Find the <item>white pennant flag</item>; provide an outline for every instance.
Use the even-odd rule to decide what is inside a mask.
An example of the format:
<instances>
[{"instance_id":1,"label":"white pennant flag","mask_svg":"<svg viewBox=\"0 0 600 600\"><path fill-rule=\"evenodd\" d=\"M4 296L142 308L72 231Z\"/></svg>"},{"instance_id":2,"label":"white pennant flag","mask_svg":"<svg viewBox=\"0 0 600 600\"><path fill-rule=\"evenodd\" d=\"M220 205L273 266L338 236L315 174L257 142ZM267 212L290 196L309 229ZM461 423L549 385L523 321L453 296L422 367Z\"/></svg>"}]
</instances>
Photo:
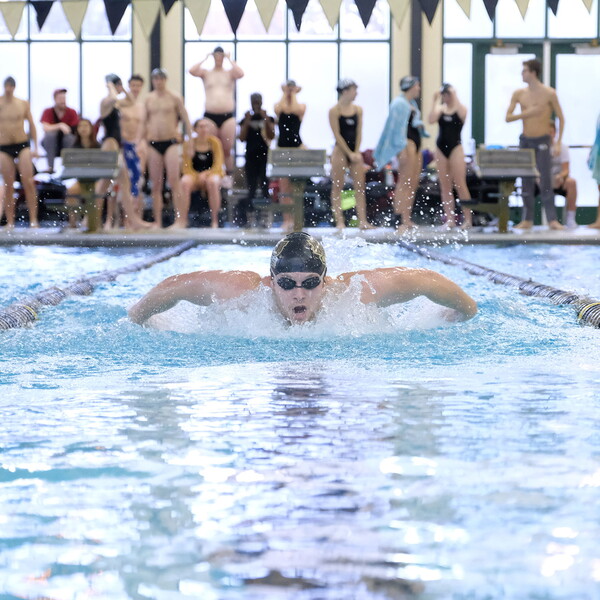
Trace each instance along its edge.
<instances>
[{"instance_id":1,"label":"white pennant flag","mask_svg":"<svg viewBox=\"0 0 600 600\"><path fill-rule=\"evenodd\" d=\"M0 2L0 10L6 23L8 29L13 39L18 30L26 3L25 1L12 1L10 2Z\"/></svg>"},{"instance_id":2,"label":"white pennant flag","mask_svg":"<svg viewBox=\"0 0 600 600\"><path fill-rule=\"evenodd\" d=\"M520 12L523 19L525 19L525 18L529 3L529 0L515 0Z\"/></svg>"},{"instance_id":3,"label":"white pennant flag","mask_svg":"<svg viewBox=\"0 0 600 600\"><path fill-rule=\"evenodd\" d=\"M470 18L471 2L471 0L457 0L457 2L460 7L468 18Z\"/></svg>"},{"instance_id":4,"label":"white pennant flag","mask_svg":"<svg viewBox=\"0 0 600 600\"><path fill-rule=\"evenodd\" d=\"M268 31L276 8L279 0L255 0L256 5L262 22L265 28L265 31Z\"/></svg>"},{"instance_id":5,"label":"white pennant flag","mask_svg":"<svg viewBox=\"0 0 600 600\"><path fill-rule=\"evenodd\" d=\"M592 8L593 0L582 0L588 11L589 12L591 13Z\"/></svg>"},{"instance_id":6,"label":"white pennant flag","mask_svg":"<svg viewBox=\"0 0 600 600\"><path fill-rule=\"evenodd\" d=\"M334 28L339 19L340 8L341 4L341 0L319 0L324 13L332 29Z\"/></svg>"},{"instance_id":7,"label":"white pennant flag","mask_svg":"<svg viewBox=\"0 0 600 600\"><path fill-rule=\"evenodd\" d=\"M82 0L80 1L74 1L62 2L61 5L68 21L75 35L78 39L80 38L82 26L88 6L88 0Z\"/></svg>"},{"instance_id":8,"label":"white pennant flag","mask_svg":"<svg viewBox=\"0 0 600 600\"><path fill-rule=\"evenodd\" d=\"M388 4L389 4L392 15L398 27L401 27L403 21L406 16L409 7L411 3L411 0L388 0Z\"/></svg>"},{"instance_id":9,"label":"white pennant flag","mask_svg":"<svg viewBox=\"0 0 600 600\"><path fill-rule=\"evenodd\" d=\"M211 0L185 0L185 5L188 9L196 27L199 36L201 35L210 7Z\"/></svg>"},{"instance_id":10,"label":"white pennant flag","mask_svg":"<svg viewBox=\"0 0 600 600\"><path fill-rule=\"evenodd\" d=\"M133 0L132 7L140 26L146 38L150 37L160 10L161 4L160 0Z\"/></svg>"}]
</instances>

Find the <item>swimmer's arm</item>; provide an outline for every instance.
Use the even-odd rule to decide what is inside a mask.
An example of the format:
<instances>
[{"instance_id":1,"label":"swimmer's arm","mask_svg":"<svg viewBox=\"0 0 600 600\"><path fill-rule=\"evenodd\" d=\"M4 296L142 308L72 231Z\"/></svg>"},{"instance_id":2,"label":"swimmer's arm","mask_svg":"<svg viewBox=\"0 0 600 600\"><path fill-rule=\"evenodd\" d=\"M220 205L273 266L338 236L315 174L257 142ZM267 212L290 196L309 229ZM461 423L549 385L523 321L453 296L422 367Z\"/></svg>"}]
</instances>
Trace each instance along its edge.
<instances>
[{"instance_id":1,"label":"swimmer's arm","mask_svg":"<svg viewBox=\"0 0 600 600\"><path fill-rule=\"evenodd\" d=\"M226 53L225 56L229 61L232 67L230 71L230 76L234 79L239 79L244 77L244 72L239 66L231 57L229 53Z\"/></svg>"},{"instance_id":2,"label":"swimmer's arm","mask_svg":"<svg viewBox=\"0 0 600 600\"><path fill-rule=\"evenodd\" d=\"M257 288L261 280L258 274L247 271L233 271L229 272L217 271L201 271L192 273L173 276L165 280L152 289L134 305L129 309L128 314L131 321L138 324L143 324L152 316L166 311L173 307L179 302L183 300L202 306L207 306L213 303L237 297L249 291Z\"/></svg>"},{"instance_id":3,"label":"swimmer's arm","mask_svg":"<svg viewBox=\"0 0 600 600\"><path fill-rule=\"evenodd\" d=\"M190 75L197 77L203 78L207 73L207 69L202 67L203 64L208 58L213 56L213 53L209 53L203 60L196 64L191 67L188 71Z\"/></svg>"},{"instance_id":4,"label":"swimmer's arm","mask_svg":"<svg viewBox=\"0 0 600 600\"><path fill-rule=\"evenodd\" d=\"M429 124L433 124L438 121L443 111L443 105L441 99L441 95L439 91L436 91L434 95L432 108L429 114L428 119Z\"/></svg>"},{"instance_id":5,"label":"swimmer's arm","mask_svg":"<svg viewBox=\"0 0 600 600\"><path fill-rule=\"evenodd\" d=\"M409 301L419 296L423 296L440 305L448 308L452 311L444 315L447 320L466 320L472 318L477 312L477 303L455 283L438 273L425 269L409 269L398 267L356 272L364 277L361 299L364 303L376 303L380 306L388 306ZM343 279L354 274L345 274L339 277Z\"/></svg>"},{"instance_id":6,"label":"swimmer's arm","mask_svg":"<svg viewBox=\"0 0 600 600\"><path fill-rule=\"evenodd\" d=\"M505 120L507 122L513 122L518 120L522 118L522 115L515 115L514 113L516 106L519 101L519 96L518 92L514 92L511 99L506 115Z\"/></svg>"},{"instance_id":7,"label":"swimmer's arm","mask_svg":"<svg viewBox=\"0 0 600 600\"><path fill-rule=\"evenodd\" d=\"M184 104L182 96L176 95L176 106L178 115L183 122L184 128L184 134L190 138L191 138L192 132L193 131L189 116Z\"/></svg>"},{"instance_id":8,"label":"swimmer's arm","mask_svg":"<svg viewBox=\"0 0 600 600\"><path fill-rule=\"evenodd\" d=\"M560 104L555 90L552 90L551 100L550 102L553 112L554 112L559 123L558 132L557 138L554 143L557 150L559 150L561 146L565 123L564 113Z\"/></svg>"},{"instance_id":9,"label":"swimmer's arm","mask_svg":"<svg viewBox=\"0 0 600 600\"><path fill-rule=\"evenodd\" d=\"M341 135L339 125L339 117L340 113L339 110L338 105L336 105L330 109L329 114L329 123L335 139L338 146L349 160L353 160L352 159L353 152L351 151L343 137Z\"/></svg>"},{"instance_id":10,"label":"swimmer's arm","mask_svg":"<svg viewBox=\"0 0 600 600\"><path fill-rule=\"evenodd\" d=\"M466 121L467 113L468 115L468 110L466 106L461 103L460 102L457 109L457 113L459 117L463 123Z\"/></svg>"},{"instance_id":11,"label":"swimmer's arm","mask_svg":"<svg viewBox=\"0 0 600 600\"><path fill-rule=\"evenodd\" d=\"M27 106L26 113L26 120L28 121L29 131L29 135L30 139L33 143L32 155L37 155L38 147L37 131L29 103L27 101L26 106Z\"/></svg>"}]
</instances>

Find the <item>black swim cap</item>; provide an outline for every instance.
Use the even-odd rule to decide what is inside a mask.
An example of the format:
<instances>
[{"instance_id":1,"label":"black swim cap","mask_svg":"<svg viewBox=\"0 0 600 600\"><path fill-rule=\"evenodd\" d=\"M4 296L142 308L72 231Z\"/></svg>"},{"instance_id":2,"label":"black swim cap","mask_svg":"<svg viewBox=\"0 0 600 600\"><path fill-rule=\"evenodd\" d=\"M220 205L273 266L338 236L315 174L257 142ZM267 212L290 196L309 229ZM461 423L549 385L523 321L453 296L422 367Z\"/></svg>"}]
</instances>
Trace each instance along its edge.
<instances>
[{"instance_id":1,"label":"black swim cap","mask_svg":"<svg viewBox=\"0 0 600 600\"><path fill-rule=\"evenodd\" d=\"M271 274L276 275L280 273L291 272L300 272L317 273L324 276L326 270L326 261L324 249L320 242L305 232L295 232L289 234L277 243L271 255Z\"/></svg>"}]
</instances>

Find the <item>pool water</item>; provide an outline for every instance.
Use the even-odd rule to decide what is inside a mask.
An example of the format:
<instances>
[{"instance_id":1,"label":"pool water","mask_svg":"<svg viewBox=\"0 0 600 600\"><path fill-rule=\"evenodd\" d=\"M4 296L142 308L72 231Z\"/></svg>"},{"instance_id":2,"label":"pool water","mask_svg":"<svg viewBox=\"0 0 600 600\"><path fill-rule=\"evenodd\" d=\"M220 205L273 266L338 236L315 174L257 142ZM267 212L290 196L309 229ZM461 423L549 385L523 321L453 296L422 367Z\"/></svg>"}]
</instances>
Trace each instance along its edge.
<instances>
[{"instance_id":1,"label":"pool water","mask_svg":"<svg viewBox=\"0 0 600 600\"><path fill-rule=\"evenodd\" d=\"M331 306L317 323L290 329L273 313L265 293L219 307L200 308L182 304L143 328L126 321L126 308L165 276L201 268L248 268L267 274L270 247L201 246L159 265L100 287L91 297L74 297L45 312L33 328L0 332L0 599L275 599L545 599L594 600L600 597L600 351L600 331L577 325L573 308L554 306L440 263L433 263L393 246L332 239L325 241L330 273L398 264L436 269L459 283L479 302L480 314L465 324L443 324L434 305L424 299L383 310L357 306L350 295ZM80 276L127 265L156 252L21 247L0 250L0 305ZM440 250L486 266L600 299L595 247L445 247Z\"/></svg>"}]
</instances>

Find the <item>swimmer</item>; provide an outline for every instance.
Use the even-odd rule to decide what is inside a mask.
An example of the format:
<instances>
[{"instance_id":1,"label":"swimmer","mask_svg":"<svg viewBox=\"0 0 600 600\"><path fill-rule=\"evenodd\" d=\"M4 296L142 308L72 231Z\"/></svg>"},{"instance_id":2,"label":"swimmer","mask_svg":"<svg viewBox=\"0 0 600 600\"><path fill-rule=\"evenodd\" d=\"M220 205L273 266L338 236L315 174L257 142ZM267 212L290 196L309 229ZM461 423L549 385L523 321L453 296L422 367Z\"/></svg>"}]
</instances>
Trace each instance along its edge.
<instances>
[{"instance_id":1,"label":"swimmer","mask_svg":"<svg viewBox=\"0 0 600 600\"><path fill-rule=\"evenodd\" d=\"M155 68L151 74L153 90L147 97L145 101L145 118L142 122L142 133L141 138L146 137L149 145L148 156L148 167L152 190L154 225L158 228L162 228L163 206L163 177L165 170L168 182L172 192L174 207L181 206L181 201L179 145L180 141L179 122L182 121L186 135L191 137L192 129L189 117L181 96L167 88L167 72L160 68Z\"/></svg>"},{"instance_id":2,"label":"swimmer","mask_svg":"<svg viewBox=\"0 0 600 600\"><path fill-rule=\"evenodd\" d=\"M427 136L424 129L420 111L417 103L421 90L420 82L417 77L409 75L402 78L400 82L401 93L391 103L387 120L374 153L375 160L380 168L384 168L396 155L398 159L398 178L394 194L394 225L398 233L402 233L410 228L415 228L411 215L416 191L419 184L422 165L421 138Z\"/></svg>"},{"instance_id":3,"label":"swimmer","mask_svg":"<svg viewBox=\"0 0 600 600\"><path fill-rule=\"evenodd\" d=\"M135 323L144 324L151 316L164 312L183 300L202 306L206 306L242 296L263 286L271 290L274 306L288 323L294 325L313 321L317 316L327 296L343 294L354 280L361 285L360 300L364 304L374 303L382 307L409 301L421 295L446 308L442 316L449 321L462 321L472 318L477 312L477 303L457 285L440 274L429 270L397 267L348 272L335 277L326 276L326 257L321 243L305 232L295 232L289 234L277 243L271 255L270 276L264 277L252 271L201 271L169 277L151 290L127 311L130 319Z\"/></svg>"},{"instance_id":4,"label":"swimmer","mask_svg":"<svg viewBox=\"0 0 600 600\"><path fill-rule=\"evenodd\" d=\"M244 76L244 72L231 57L229 53L225 53L222 47L218 46L201 61L188 70L191 75L202 79L204 83L206 98L204 118L209 119L214 126L217 137L221 140L224 152L226 168L229 173L233 172L234 158L231 154L236 135L236 122L234 117L235 109L235 82ZM206 69L201 65L212 57L214 61L214 68ZM226 58L232 67L226 70L222 66Z\"/></svg>"},{"instance_id":5,"label":"swimmer","mask_svg":"<svg viewBox=\"0 0 600 600\"><path fill-rule=\"evenodd\" d=\"M599 200L596 220L591 224L588 227L596 229L600 229L600 114L597 119L596 128L595 140L590 152L588 162L588 166L592 172L592 176L598 184Z\"/></svg>"},{"instance_id":6,"label":"swimmer","mask_svg":"<svg viewBox=\"0 0 600 600\"><path fill-rule=\"evenodd\" d=\"M558 154L562 141L565 119L555 90L540 81L541 63L535 58L523 62L522 78L527 87L516 90L513 94L506 115L506 122L523 121L523 132L520 138L520 148L534 149L537 168L540 173L539 186L549 228L553 230L561 230L565 227L557 220L557 216L552 186L551 163L551 148L553 144L550 126L552 114L556 114L559 123L558 136L554 142ZM522 190L524 207L522 220L514 229L528 230L532 228L535 204L535 179L523 178ZM515 113L516 105L520 104L521 112Z\"/></svg>"},{"instance_id":7,"label":"swimmer","mask_svg":"<svg viewBox=\"0 0 600 600\"><path fill-rule=\"evenodd\" d=\"M38 228L38 210L36 189L34 179L32 157L37 157L37 134L29 103L14 96L14 92L16 85L15 78L8 76L4 82L4 95L0 96L0 173L4 182L5 212L8 228L12 229L15 225L15 200L14 195L15 165L18 169L29 213L30 228ZM24 123L28 122L29 135L25 132Z\"/></svg>"},{"instance_id":8,"label":"swimmer","mask_svg":"<svg viewBox=\"0 0 600 600\"><path fill-rule=\"evenodd\" d=\"M459 199L466 200L471 198L466 181L466 171L465 156L461 141L461 133L467 114L467 109L459 100L455 90L450 84L445 83L434 95L433 107L429 115L429 124L437 122L439 126L439 132L436 142L435 154L439 177L441 199L446 219L446 227L451 228L455 227L455 203L454 190L456 190ZM468 228L472 226L472 211L463 208L464 219L462 228Z\"/></svg>"},{"instance_id":9,"label":"swimmer","mask_svg":"<svg viewBox=\"0 0 600 600\"><path fill-rule=\"evenodd\" d=\"M356 208L360 229L367 229L373 228L367 220L366 209L365 176L365 167L360 148L362 133L363 113L362 108L354 103L357 95L358 85L350 79L342 79L337 84L338 102L329 112L329 123L335 138L335 145L331 155L331 178L332 182L331 201L336 226L339 230L345 228L345 224L341 204L341 193L344 185L346 169L350 170L355 192Z\"/></svg>"}]
</instances>

